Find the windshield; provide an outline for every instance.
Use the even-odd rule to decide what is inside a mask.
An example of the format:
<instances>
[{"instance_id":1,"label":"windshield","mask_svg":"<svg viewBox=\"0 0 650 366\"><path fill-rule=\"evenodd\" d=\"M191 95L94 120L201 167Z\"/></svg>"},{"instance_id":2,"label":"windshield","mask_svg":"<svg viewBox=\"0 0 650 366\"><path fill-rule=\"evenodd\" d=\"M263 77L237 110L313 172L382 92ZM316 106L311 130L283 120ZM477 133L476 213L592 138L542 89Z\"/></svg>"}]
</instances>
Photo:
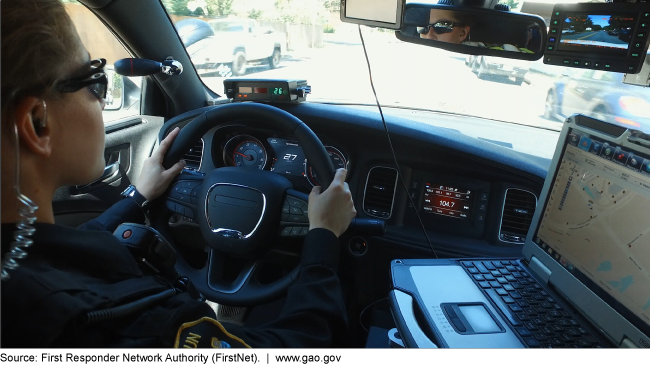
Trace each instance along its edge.
<instances>
[{"instance_id":1,"label":"windshield","mask_svg":"<svg viewBox=\"0 0 650 366\"><path fill-rule=\"evenodd\" d=\"M482 56L469 56L399 41L393 31L361 26L378 98L382 106L442 112L457 115L465 115L559 131L563 119L574 113L582 113L623 126L650 131L650 102L648 88L622 84L622 74L545 65L541 59L534 62ZM306 79L313 90L307 101L343 104L374 104L375 100L370 86L367 65L357 25L341 23L339 12L340 0L196 0L192 1L163 1L205 85L218 94L223 95L223 79L229 77ZM540 0L534 3L514 0L507 0L512 10L540 15L549 23L553 2ZM622 42L628 31L595 24L582 32L581 37L607 38ZM576 32L573 28L562 32Z\"/></svg>"}]
</instances>

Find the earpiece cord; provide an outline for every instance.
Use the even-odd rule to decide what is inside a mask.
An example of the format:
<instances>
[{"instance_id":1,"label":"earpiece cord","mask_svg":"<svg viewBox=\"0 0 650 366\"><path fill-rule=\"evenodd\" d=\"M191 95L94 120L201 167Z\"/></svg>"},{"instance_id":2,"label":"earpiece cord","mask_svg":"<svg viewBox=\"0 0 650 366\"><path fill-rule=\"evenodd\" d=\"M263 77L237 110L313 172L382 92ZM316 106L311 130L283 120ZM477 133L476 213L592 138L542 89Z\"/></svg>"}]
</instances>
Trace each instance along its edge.
<instances>
[{"instance_id":1,"label":"earpiece cord","mask_svg":"<svg viewBox=\"0 0 650 366\"><path fill-rule=\"evenodd\" d=\"M362 44L369 72L370 82L372 89L380 114L386 134L391 152L398 172L399 179L404 190L405 191L410 203L414 209L424 234L435 258L439 257L434 249L419 213L407 188L403 179L402 173L395 153L388 129L381 106L378 100L377 94L374 86L369 59L366 48L360 25L358 25L358 29Z\"/></svg>"},{"instance_id":2,"label":"earpiece cord","mask_svg":"<svg viewBox=\"0 0 650 366\"><path fill-rule=\"evenodd\" d=\"M18 212L21 218L16 224L16 230L14 233L14 240L10 245L9 249L2 259L1 274L1 281L10 279L9 270L15 270L19 265L17 260L27 258L27 253L24 249L32 245L33 241L30 237L35 233L36 229L32 226L36 220L35 212L39 207L29 198L20 192L20 150L18 128L14 124L14 132L16 151L16 160L14 184L14 189L17 199L26 207L19 207ZM45 120L47 115L45 102L43 102L44 111L43 124L45 124Z\"/></svg>"}]
</instances>

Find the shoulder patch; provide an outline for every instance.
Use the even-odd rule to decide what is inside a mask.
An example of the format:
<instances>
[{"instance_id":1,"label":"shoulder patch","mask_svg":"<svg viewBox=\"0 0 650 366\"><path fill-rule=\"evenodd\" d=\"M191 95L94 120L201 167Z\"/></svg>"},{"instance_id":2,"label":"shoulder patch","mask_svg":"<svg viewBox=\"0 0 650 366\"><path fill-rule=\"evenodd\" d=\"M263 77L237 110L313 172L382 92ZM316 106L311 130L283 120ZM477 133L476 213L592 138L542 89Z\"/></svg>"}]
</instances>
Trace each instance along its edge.
<instances>
[{"instance_id":1,"label":"shoulder patch","mask_svg":"<svg viewBox=\"0 0 650 366\"><path fill-rule=\"evenodd\" d=\"M182 324L178 330L174 346L176 348L251 348L241 339L231 334L225 329L221 323L214 319L209 317L204 317L195 321Z\"/></svg>"}]
</instances>

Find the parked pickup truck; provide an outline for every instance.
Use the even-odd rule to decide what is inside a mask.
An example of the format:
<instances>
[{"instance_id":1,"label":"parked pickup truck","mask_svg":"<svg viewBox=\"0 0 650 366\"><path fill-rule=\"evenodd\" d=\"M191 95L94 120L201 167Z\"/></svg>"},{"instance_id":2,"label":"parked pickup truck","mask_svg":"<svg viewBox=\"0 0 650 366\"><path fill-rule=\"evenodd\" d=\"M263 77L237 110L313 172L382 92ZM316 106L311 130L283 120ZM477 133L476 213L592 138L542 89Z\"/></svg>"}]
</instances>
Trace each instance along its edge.
<instances>
[{"instance_id":1,"label":"parked pickup truck","mask_svg":"<svg viewBox=\"0 0 650 366\"><path fill-rule=\"evenodd\" d=\"M237 19L231 18L210 20L190 19L179 20L175 25L197 70L215 72L224 77L243 75L250 64L267 64L271 69L279 66L282 54L286 47L286 34L277 32L270 28L260 26L256 20L250 19Z\"/></svg>"}]
</instances>

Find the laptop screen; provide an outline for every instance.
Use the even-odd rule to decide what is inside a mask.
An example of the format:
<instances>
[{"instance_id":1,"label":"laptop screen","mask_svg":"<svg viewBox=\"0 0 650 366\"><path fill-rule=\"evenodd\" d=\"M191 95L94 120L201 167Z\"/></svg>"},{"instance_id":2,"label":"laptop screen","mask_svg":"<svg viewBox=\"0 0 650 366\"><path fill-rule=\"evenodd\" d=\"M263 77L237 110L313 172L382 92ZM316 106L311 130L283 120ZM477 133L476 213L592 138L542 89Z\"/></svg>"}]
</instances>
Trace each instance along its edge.
<instances>
[{"instance_id":1,"label":"laptop screen","mask_svg":"<svg viewBox=\"0 0 650 366\"><path fill-rule=\"evenodd\" d=\"M572 129L568 135L542 216L542 220L532 240L583 283L633 324L647 334L650 327L650 157L626 148L621 148L612 143Z\"/></svg>"}]
</instances>

